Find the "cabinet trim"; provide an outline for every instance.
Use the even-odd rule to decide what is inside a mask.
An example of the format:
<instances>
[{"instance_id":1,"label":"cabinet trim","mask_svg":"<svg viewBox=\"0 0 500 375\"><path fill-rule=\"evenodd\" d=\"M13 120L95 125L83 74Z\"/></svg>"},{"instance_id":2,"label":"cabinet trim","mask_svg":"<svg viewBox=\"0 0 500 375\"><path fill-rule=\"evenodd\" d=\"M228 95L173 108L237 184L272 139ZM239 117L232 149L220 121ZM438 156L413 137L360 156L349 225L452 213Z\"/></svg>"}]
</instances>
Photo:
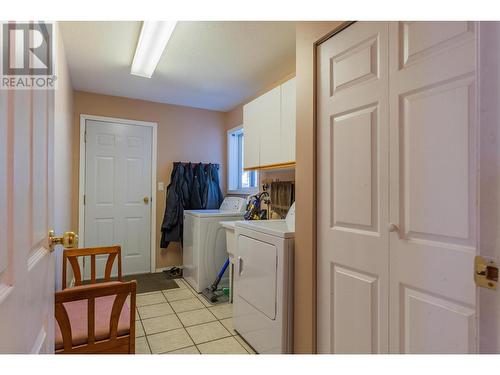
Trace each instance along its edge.
<instances>
[{"instance_id":1,"label":"cabinet trim","mask_svg":"<svg viewBox=\"0 0 500 375\"><path fill-rule=\"evenodd\" d=\"M266 165L251 167L245 167L244 169L245 171L264 170L280 169L287 168L294 168L296 164L295 161L289 161L287 162L270 164Z\"/></svg>"}]
</instances>

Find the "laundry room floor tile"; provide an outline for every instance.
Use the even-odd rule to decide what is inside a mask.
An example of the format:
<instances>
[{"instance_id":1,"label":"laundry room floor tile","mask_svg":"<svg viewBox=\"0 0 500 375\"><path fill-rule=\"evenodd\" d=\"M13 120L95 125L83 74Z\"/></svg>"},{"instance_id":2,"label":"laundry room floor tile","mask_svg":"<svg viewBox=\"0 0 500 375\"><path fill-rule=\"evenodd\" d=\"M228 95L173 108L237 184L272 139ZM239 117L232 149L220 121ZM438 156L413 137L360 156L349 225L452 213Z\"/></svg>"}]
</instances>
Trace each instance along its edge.
<instances>
[{"instance_id":1,"label":"laundry room floor tile","mask_svg":"<svg viewBox=\"0 0 500 375\"><path fill-rule=\"evenodd\" d=\"M142 323L140 320L136 320L135 325L135 334L136 338L139 337L145 336L145 334Z\"/></svg>"},{"instance_id":2,"label":"laundry room floor tile","mask_svg":"<svg viewBox=\"0 0 500 375\"><path fill-rule=\"evenodd\" d=\"M164 354L200 354L196 346L193 346L185 348L176 350L166 353Z\"/></svg>"},{"instance_id":3,"label":"laundry room floor tile","mask_svg":"<svg viewBox=\"0 0 500 375\"><path fill-rule=\"evenodd\" d=\"M205 323L210 322L218 320L208 309L204 308L203 309L188 311L177 314L182 323L186 327Z\"/></svg>"},{"instance_id":4,"label":"laundry room floor tile","mask_svg":"<svg viewBox=\"0 0 500 375\"><path fill-rule=\"evenodd\" d=\"M232 317L233 308L232 304L227 303L227 304L213 306L208 308L218 319L223 319L227 318Z\"/></svg>"},{"instance_id":5,"label":"laundry room floor tile","mask_svg":"<svg viewBox=\"0 0 500 375\"><path fill-rule=\"evenodd\" d=\"M206 323L199 325L188 327L186 329L190 336L196 344L198 344L223 338L231 335L224 327L220 322L216 321L214 322Z\"/></svg>"},{"instance_id":6,"label":"laundry room floor tile","mask_svg":"<svg viewBox=\"0 0 500 375\"><path fill-rule=\"evenodd\" d=\"M166 298L169 302L180 300L193 298L194 296L192 292L188 289L186 288L182 288L184 289L179 289L163 291Z\"/></svg>"},{"instance_id":7,"label":"laundry room floor tile","mask_svg":"<svg viewBox=\"0 0 500 375\"><path fill-rule=\"evenodd\" d=\"M180 328L182 328L181 322L175 314L170 314L143 320L142 322L144 327L144 330L148 335Z\"/></svg>"},{"instance_id":8,"label":"laundry room floor tile","mask_svg":"<svg viewBox=\"0 0 500 375\"><path fill-rule=\"evenodd\" d=\"M204 305L206 307L211 307L215 305L211 303L204 297L202 296L204 295L198 294L197 297Z\"/></svg>"},{"instance_id":9,"label":"laundry room floor tile","mask_svg":"<svg viewBox=\"0 0 500 375\"><path fill-rule=\"evenodd\" d=\"M237 335L237 333L234 329L233 323L233 319L231 318L227 318L225 319L221 319L220 321L229 332L233 335Z\"/></svg>"},{"instance_id":10,"label":"laundry room floor tile","mask_svg":"<svg viewBox=\"0 0 500 375\"><path fill-rule=\"evenodd\" d=\"M174 279L174 280L177 284L179 287L179 288L183 289L188 288L188 283L182 279Z\"/></svg>"},{"instance_id":11,"label":"laundry room floor tile","mask_svg":"<svg viewBox=\"0 0 500 375\"><path fill-rule=\"evenodd\" d=\"M203 308L204 306L197 298L193 297L193 298L175 301L173 301L170 303L172 307L176 313L180 313L186 311L194 310Z\"/></svg>"},{"instance_id":12,"label":"laundry room floor tile","mask_svg":"<svg viewBox=\"0 0 500 375\"><path fill-rule=\"evenodd\" d=\"M201 354L249 354L238 341L233 337L228 337L222 339L205 343L198 345L198 349L200 350Z\"/></svg>"},{"instance_id":13,"label":"laundry room floor tile","mask_svg":"<svg viewBox=\"0 0 500 375\"><path fill-rule=\"evenodd\" d=\"M136 312L136 354L255 354L255 352L234 329L232 315L232 304L227 303L214 305L208 302L202 295L197 293L188 283L181 279L174 279L179 288L175 289L166 289L159 292L153 292L137 295L137 300L141 303Z\"/></svg>"},{"instance_id":14,"label":"laundry room floor tile","mask_svg":"<svg viewBox=\"0 0 500 375\"><path fill-rule=\"evenodd\" d=\"M139 307L156 304L161 303L166 301L165 297L162 292L154 292L156 293L152 293L143 295L137 295L136 302L137 307Z\"/></svg>"},{"instance_id":15,"label":"laundry room floor tile","mask_svg":"<svg viewBox=\"0 0 500 375\"><path fill-rule=\"evenodd\" d=\"M151 354L151 351L148 343L146 337L140 337L135 339L135 354Z\"/></svg>"},{"instance_id":16,"label":"laundry room floor tile","mask_svg":"<svg viewBox=\"0 0 500 375\"><path fill-rule=\"evenodd\" d=\"M141 319L142 320L159 316L164 315L173 314L174 312L169 304L165 302L166 303L162 303L158 304L139 307L139 312Z\"/></svg>"},{"instance_id":17,"label":"laundry room floor tile","mask_svg":"<svg viewBox=\"0 0 500 375\"><path fill-rule=\"evenodd\" d=\"M184 328L174 330L151 335L148 335L148 341L150 345L152 353L157 354L163 353L192 346L194 344L193 342Z\"/></svg>"}]
</instances>

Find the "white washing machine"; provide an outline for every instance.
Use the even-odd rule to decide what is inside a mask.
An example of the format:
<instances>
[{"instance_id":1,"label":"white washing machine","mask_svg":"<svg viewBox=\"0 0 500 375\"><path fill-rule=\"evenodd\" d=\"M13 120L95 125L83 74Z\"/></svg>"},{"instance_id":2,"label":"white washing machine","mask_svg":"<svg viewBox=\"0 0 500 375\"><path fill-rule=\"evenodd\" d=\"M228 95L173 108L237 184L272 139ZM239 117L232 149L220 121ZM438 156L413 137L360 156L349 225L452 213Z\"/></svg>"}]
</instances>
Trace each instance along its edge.
<instances>
[{"instance_id":1,"label":"white washing machine","mask_svg":"<svg viewBox=\"0 0 500 375\"><path fill-rule=\"evenodd\" d=\"M199 293L213 282L228 256L227 252L226 237L226 233L220 222L242 220L246 207L246 199L237 197L226 197L218 210L184 210L183 248L183 278ZM223 285L227 280L227 275L225 280L222 281Z\"/></svg>"},{"instance_id":2,"label":"white washing machine","mask_svg":"<svg viewBox=\"0 0 500 375\"><path fill-rule=\"evenodd\" d=\"M292 352L293 338L293 258L295 229L294 224L295 209L293 205L285 220L251 221L238 221L235 228L236 244L234 251L235 260L233 306L233 323L236 331L259 353L275 354Z\"/></svg>"}]
</instances>

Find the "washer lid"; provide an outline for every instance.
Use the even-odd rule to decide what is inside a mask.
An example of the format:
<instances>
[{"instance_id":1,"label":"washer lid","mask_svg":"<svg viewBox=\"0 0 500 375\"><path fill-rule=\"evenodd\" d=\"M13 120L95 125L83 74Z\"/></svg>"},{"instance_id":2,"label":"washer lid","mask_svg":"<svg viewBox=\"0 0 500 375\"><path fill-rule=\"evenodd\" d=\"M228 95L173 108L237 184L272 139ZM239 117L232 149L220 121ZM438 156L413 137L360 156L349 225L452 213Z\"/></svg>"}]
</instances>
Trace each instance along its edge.
<instances>
[{"instance_id":1,"label":"washer lid","mask_svg":"<svg viewBox=\"0 0 500 375\"><path fill-rule=\"evenodd\" d=\"M208 210L186 210L183 212L187 215L192 215L198 217L234 217L236 216L243 217L244 213L245 212L230 211L215 209L210 209Z\"/></svg>"},{"instance_id":2,"label":"washer lid","mask_svg":"<svg viewBox=\"0 0 500 375\"><path fill-rule=\"evenodd\" d=\"M290 228L285 220L253 220L249 221L237 221L235 226L239 227L254 230L265 234L272 235L277 237L286 238L294 238L295 233L294 228Z\"/></svg>"}]
</instances>

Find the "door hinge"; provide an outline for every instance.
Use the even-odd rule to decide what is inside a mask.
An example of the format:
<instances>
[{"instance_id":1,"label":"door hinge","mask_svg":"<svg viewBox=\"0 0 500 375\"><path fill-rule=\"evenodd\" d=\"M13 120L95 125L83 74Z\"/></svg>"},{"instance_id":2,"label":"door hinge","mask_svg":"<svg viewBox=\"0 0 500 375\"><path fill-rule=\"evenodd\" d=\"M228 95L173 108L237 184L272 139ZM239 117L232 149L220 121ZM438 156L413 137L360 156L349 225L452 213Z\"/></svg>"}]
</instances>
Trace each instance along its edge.
<instances>
[{"instance_id":1,"label":"door hinge","mask_svg":"<svg viewBox=\"0 0 500 375\"><path fill-rule=\"evenodd\" d=\"M496 290L498 281L498 266L492 260L488 260L480 256L476 256L474 260L474 279L477 286L490 289Z\"/></svg>"},{"instance_id":2,"label":"door hinge","mask_svg":"<svg viewBox=\"0 0 500 375\"><path fill-rule=\"evenodd\" d=\"M87 139L87 132L85 129L84 136L84 143L86 143Z\"/></svg>"},{"instance_id":3,"label":"door hinge","mask_svg":"<svg viewBox=\"0 0 500 375\"><path fill-rule=\"evenodd\" d=\"M86 196L84 193L83 198L83 203L85 206L86 202Z\"/></svg>"}]
</instances>

